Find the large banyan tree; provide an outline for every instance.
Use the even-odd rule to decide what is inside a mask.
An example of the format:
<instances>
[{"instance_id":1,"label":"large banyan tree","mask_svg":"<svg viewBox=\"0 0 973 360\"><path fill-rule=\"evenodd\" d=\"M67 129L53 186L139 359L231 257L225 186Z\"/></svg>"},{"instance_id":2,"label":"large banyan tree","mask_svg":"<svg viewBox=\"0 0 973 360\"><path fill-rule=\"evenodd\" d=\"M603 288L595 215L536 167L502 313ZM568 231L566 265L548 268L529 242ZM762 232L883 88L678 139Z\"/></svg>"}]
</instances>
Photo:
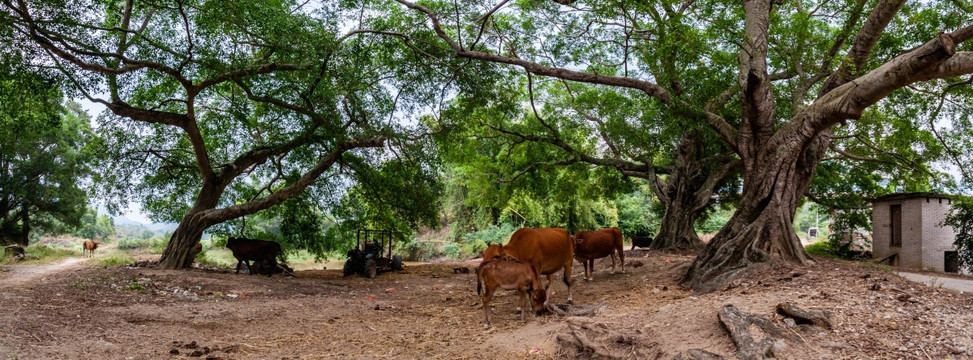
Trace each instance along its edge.
<instances>
[{"instance_id":1,"label":"large banyan tree","mask_svg":"<svg viewBox=\"0 0 973 360\"><path fill-rule=\"evenodd\" d=\"M949 90L970 84L960 77L973 73L973 55L967 43L973 34L968 14L958 2L917 2L907 5L903 0L799 1L748 0L740 3L717 1L494 1L490 2L397 0L389 8L388 20L371 24L376 27L400 26L400 37L438 37L436 45L470 61L510 65L534 76L628 90L628 96L648 97L674 119L693 119L710 127L740 161L743 182L738 210L685 272L684 284L699 290L711 289L755 263L806 264L812 262L792 228L795 211L813 179L817 165L829 150L834 129L866 116L874 104L898 101L889 95L899 91L920 91L965 97ZM908 107L908 101L888 106ZM667 126L681 126L675 120Z\"/></svg>"},{"instance_id":2,"label":"large banyan tree","mask_svg":"<svg viewBox=\"0 0 973 360\"><path fill-rule=\"evenodd\" d=\"M323 206L339 202L344 190L360 181L371 181L375 187L405 188L418 195L407 201L398 201L404 215L418 221L434 217L434 193L428 190L434 181L430 167L414 156L423 145L424 132L411 117L414 107L442 92L442 88L426 89L420 81L437 79L436 74L416 65L408 51L395 51L402 42L346 29L359 17L331 2L253 1L145 1L3 0L0 21L8 30L5 46L19 50L36 64L60 69L73 85L75 94L107 108L98 128L104 138L100 175L95 178L100 194L116 204L135 199L157 220L180 222L161 258L162 267L172 269L189 267L200 249L201 234L209 227L272 207L310 190L312 199ZM390 170L396 176L381 176Z\"/></svg>"}]
</instances>

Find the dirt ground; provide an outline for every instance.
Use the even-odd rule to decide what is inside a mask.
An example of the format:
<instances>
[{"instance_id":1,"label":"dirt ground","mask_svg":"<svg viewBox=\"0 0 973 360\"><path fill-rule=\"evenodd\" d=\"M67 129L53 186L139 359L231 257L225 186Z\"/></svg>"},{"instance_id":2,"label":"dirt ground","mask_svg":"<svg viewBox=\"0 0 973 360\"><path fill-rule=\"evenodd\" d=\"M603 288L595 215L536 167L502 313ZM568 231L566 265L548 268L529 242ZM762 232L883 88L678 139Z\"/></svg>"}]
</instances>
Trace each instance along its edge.
<instances>
[{"instance_id":1,"label":"dirt ground","mask_svg":"<svg viewBox=\"0 0 973 360\"><path fill-rule=\"evenodd\" d=\"M239 275L223 270L162 271L148 267L94 268L77 259L52 265L0 267L0 355L5 359L167 359L196 358L223 359L431 359L672 358L696 348L734 359L738 350L717 318L724 304L732 304L744 312L765 317L788 332L788 336L776 340L772 348L779 359L973 359L973 295L911 282L873 265L822 259L808 268L766 270L719 292L697 296L678 287L678 276L691 257L637 250L626 252L627 273L610 275L605 261L597 263L594 282L584 282L580 265L574 264L574 309L593 309L602 305L594 315L571 317L548 314L521 322L515 310L516 293L506 291L494 300L494 326L485 330L473 273L454 275L454 267L476 267L477 261L409 266L403 272L385 273L372 280L357 276L343 278L339 270L297 272L298 278ZM774 308L785 301L806 309L830 311L833 327L788 326ZM558 274L550 290L552 303L566 302L566 288Z\"/></svg>"}]
</instances>

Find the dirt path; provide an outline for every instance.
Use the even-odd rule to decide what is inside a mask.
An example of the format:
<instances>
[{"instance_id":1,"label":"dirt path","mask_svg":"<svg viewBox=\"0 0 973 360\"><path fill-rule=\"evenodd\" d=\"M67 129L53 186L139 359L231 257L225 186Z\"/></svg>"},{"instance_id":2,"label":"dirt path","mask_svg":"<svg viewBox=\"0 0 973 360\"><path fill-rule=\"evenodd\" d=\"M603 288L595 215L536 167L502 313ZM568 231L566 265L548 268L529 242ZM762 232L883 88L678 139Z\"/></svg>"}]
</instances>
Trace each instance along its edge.
<instances>
[{"instance_id":1,"label":"dirt path","mask_svg":"<svg viewBox=\"0 0 973 360\"><path fill-rule=\"evenodd\" d=\"M597 265L594 281L581 281L581 266L574 266L574 306L602 306L591 316L563 317L551 313L522 320L515 310L516 293L504 292L494 300L494 325L483 329L483 309L476 292L475 275L455 270L459 268L472 269L476 262L437 263L405 267L405 271L384 273L372 280L359 276L343 277L340 269L298 271L298 277L236 275L232 270L201 268L179 271L127 266L105 268L82 265L83 259L71 259L57 264L9 267L0 274L0 358L49 359L174 359L197 358L230 359L528 359L588 359L600 352L623 358L672 358L699 348L734 360L737 348L719 322L719 314L727 303L798 335L775 343L776 358L973 359L973 343L968 330L973 322L973 294L914 283L872 265L818 258L816 266L796 269L769 269L712 294L694 294L679 288L678 279L692 257L649 251L626 251L626 274L608 274L608 264ZM804 309L830 311L834 328L823 329L801 324L790 325L774 310L783 301ZM550 290L552 303L564 303L566 289L558 274Z\"/></svg>"},{"instance_id":2,"label":"dirt path","mask_svg":"<svg viewBox=\"0 0 973 360\"><path fill-rule=\"evenodd\" d=\"M56 263L35 265L9 265L3 266L4 271L0 273L0 290L19 286L36 278L68 269L86 261L88 258L70 258Z\"/></svg>"}]
</instances>

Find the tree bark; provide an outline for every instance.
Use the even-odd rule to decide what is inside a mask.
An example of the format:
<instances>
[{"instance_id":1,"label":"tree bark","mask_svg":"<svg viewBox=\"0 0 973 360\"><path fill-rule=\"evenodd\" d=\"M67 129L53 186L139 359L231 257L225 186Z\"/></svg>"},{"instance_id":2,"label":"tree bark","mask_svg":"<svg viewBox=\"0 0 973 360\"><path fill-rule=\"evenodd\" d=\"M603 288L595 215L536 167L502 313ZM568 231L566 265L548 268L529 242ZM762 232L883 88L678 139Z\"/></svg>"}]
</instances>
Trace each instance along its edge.
<instances>
[{"instance_id":1,"label":"tree bark","mask_svg":"<svg viewBox=\"0 0 973 360\"><path fill-rule=\"evenodd\" d=\"M668 177L664 182L653 173L649 177L653 191L665 207L660 229L649 248L663 250L692 251L700 249L705 245L695 232L694 225L701 210L708 205L719 181L736 169L740 162L722 154L707 156L704 141L698 132L689 132L684 135L677 150L675 162Z\"/></svg>"},{"instance_id":2,"label":"tree bark","mask_svg":"<svg viewBox=\"0 0 973 360\"><path fill-rule=\"evenodd\" d=\"M185 269L191 267L196 257L201 251L200 241L203 233L211 224L204 222L206 212L215 208L226 185L221 182L215 184L209 181L205 181L194 206L184 217L172 235L160 259L160 266L164 269Z\"/></svg>"},{"instance_id":3,"label":"tree bark","mask_svg":"<svg viewBox=\"0 0 973 360\"><path fill-rule=\"evenodd\" d=\"M24 247L28 246L29 240L30 225L29 212L29 205L25 202L23 202L20 210L21 222L22 222L21 231L15 238L18 244Z\"/></svg>"},{"instance_id":4,"label":"tree bark","mask_svg":"<svg viewBox=\"0 0 973 360\"><path fill-rule=\"evenodd\" d=\"M830 131L825 131L808 144L790 144L790 148L798 148L798 151L787 151L780 148L769 149L765 147L755 163L754 171L745 175L741 202L735 214L694 261L683 278L684 284L698 291L706 292L719 289L722 284L735 276L750 263L767 262L774 264L786 263L804 265L812 262L792 226L798 203L809 186L818 163L830 138Z\"/></svg>"},{"instance_id":5,"label":"tree bark","mask_svg":"<svg viewBox=\"0 0 973 360\"><path fill-rule=\"evenodd\" d=\"M666 210L661 220L661 225L659 231L648 248L655 249L677 251L694 251L700 249L705 245L697 234L694 228L694 224L698 216L698 211L693 211L686 208L685 204L675 202L666 206Z\"/></svg>"},{"instance_id":6,"label":"tree bark","mask_svg":"<svg viewBox=\"0 0 973 360\"><path fill-rule=\"evenodd\" d=\"M191 267L196 257L201 251L200 239L205 228L191 221L184 220L176 229L165 249L160 260L160 267L164 269L185 269ZM191 214L187 214L187 218L194 216Z\"/></svg>"}]
</instances>

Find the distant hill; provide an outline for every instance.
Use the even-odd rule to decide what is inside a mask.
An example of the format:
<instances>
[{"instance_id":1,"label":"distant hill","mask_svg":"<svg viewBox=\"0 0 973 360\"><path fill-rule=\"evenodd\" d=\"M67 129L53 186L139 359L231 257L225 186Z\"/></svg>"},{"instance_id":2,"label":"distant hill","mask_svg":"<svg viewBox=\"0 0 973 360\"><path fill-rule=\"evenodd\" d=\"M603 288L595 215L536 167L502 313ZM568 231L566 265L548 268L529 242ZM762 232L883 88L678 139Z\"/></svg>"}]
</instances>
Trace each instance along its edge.
<instances>
[{"instance_id":1,"label":"distant hill","mask_svg":"<svg viewBox=\"0 0 973 360\"><path fill-rule=\"evenodd\" d=\"M165 235L173 232L177 227L179 223L144 223L133 220L123 216L118 216L113 218L116 230L116 234L121 238L129 237L140 238L144 238L143 234L147 231L151 232L153 236L165 236Z\"/></svg>"}]
</instances>

